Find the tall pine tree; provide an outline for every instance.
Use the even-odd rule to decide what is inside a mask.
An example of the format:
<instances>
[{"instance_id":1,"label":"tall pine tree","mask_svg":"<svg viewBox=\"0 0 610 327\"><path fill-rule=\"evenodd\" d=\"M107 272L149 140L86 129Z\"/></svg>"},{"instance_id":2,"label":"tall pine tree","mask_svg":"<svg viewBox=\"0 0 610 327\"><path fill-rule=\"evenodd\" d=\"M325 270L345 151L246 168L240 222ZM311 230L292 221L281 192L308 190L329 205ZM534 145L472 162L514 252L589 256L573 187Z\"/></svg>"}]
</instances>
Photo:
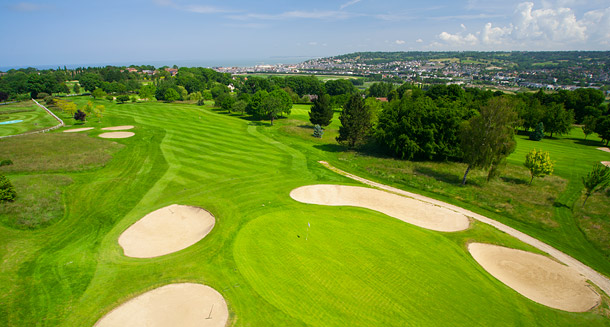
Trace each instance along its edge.
<instances>
[{"instance_id":1,"label":"tall pine tree","mask_svg":"<svg viewBox=\"0 0 610 327\"><path fill-rule=\"evenodd\" d=\"M330 96L327 94L320 94L314 101L309 113L310 118L310 122L314 125L327 126L330 124L333 117L333 111L330 102Z\"/></svg>"},{"instance_id":2,"label":"tall pine tree","mask_svg":"<svg viewBox=\"0 0 610 327\"><path fill-rule=\"evenodd\" d=\"M346 144L351 148L362 144L366 141L372 130L371 113L369 109L360 95L352 95L344 107L339 117L342 126L339 129L339 135L336 139L340 143Z\"/></svg>"}]
</instances>

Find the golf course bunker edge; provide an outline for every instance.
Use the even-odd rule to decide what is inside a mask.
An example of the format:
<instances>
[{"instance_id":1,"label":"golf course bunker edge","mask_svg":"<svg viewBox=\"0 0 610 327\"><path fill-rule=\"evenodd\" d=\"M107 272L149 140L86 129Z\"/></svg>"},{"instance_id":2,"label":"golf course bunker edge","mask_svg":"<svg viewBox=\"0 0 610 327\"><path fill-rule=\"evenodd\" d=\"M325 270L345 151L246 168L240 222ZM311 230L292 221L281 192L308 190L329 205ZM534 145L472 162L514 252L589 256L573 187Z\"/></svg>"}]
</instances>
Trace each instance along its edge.
<instances>
[{"instance_id":1,"label":"golf course bunker edge","mask_svg":"<svg viewBox=\"0 0 610 327\"><path fill-rule=\"evenodd\" d=\"M211 231L215 224L215 218L212 214L205 210L197 207L173 204L169 206L159 209L148 214L136 222L128 228L119 236L118 243L123 249L125 256L139 258L152 258L172 253L186 248L196 243L202 239Z\"/></svg>"},{"instance_id":2,"label":"golf course bunker edge","mask_svg":"<svg viewBox=\"0 0 610 327\"><path fill-rule=\"evenodd\" d=\"M193 283L177 283L163 286L142 294L122 304L101 318L94 326L101 327L143 326L158 327L168 327L172 326L189 327L201 326L212 327L224 327L227 323L229 314L227 305L222 295L209 286Z\"/></svg>"},{"instance_id":3,"label":"golf course bunker edge","mask_svg":"<svg viewBox=\"0 0 610 327\"><path fill-rule=\"evenodd\" d=\"M116 139L127 138L131 137L135 135L135 133L131 132L107 132L99 135L97 135L101 138Z\"/></svg>"},{"instance_id":4,"label":"golf course bunker edge","mask_svg":"<svg viewBox=\"0 0 610 327\"><path fill-rule=\"evenodd\" d=\"M337 185L309 185L296 188L290 192L290 197L297 201L304 203L333 206L356 206L374 210L416 226L432 230L444 232L454 232L464 230L469 227L469 219L464 215L448 209L410 198L379 190L364 187Z\"/></svg>"},{"instance_id":5,"label":"golf course bunker edge","mask_svg":"<svg viewBox=\"0 0 610 327\"><path fill-rule=\"evenodd\" d=\"M533 301L552 308L572 312L586 312L600 304L601 296L591 288L584 277L573 269L544 256L529 252L495 245L480 243L470 243L468 249L475 260L490 274L503 283L517 292Z\"/></svg>"},{"instance_id":6,"label":"golf course bunker edge","mask_svg":"<svg viewBox=\"0 0 610 327\"><path fill-rule=\"evenodd\" d=\"M123 125L121 126L117 126L107 127L101 128L101 130L108 131L116 131L129 130L134 128L134 126L132 125Z\"/></svg>"}]
</instances>

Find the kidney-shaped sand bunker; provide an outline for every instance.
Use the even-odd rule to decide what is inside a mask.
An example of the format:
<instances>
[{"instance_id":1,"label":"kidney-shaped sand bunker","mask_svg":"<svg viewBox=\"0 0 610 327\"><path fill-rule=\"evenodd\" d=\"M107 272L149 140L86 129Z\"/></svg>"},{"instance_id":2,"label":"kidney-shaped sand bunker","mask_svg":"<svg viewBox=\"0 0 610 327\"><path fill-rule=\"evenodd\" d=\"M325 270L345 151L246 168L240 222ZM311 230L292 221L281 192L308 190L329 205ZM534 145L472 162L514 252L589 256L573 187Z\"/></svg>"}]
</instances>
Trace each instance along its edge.
<instances>
[{"instance_id":1,"label":"kidney-shaped sand bunker","mask_svg":"<svg viewBox=\"0 0 610 327\"><path fill-rule=\"evenodd\" d=\"M508 286L531 300L550 307L571 312L585 312L597 306L601 300L599 295L587 283L585 278L572 268L561 264L541 255L519 250L489 244L471 243L468 248L474 259L489 273Z\"/></svg>"},{"instance_id":2,"label":"kidney-shaped sand bunker","mask_svg":"<svg viewBox=\"0 0 610 327\"><path fill-rule=\"evenodd\" d=\"M224 298L216 290L201 284L185 283L167 285L153 290L136 297L121 305L100 319L94 326L101 327L143 326L156 327L172 327L176 326L187 327L195 326L222 327L226 325L228 318L228 309Z\"/></svg>"},{"instance_id":3,"label":"kidney-shaped sand bunker","mask_svg":"<svg viewBox=\"0 0 610 327\"><path fill-rule=\"evenodd\" d=\"M122 233L118 240L119 244L123 248L125 256L140 258L148 258L155 257L175 252L188 247L196 243L203 238L211 231L215 224L215 220L214 216L205 210L196 207L173 204L167 207L162 208L150 213L132 225Z\"/></svg>"},{"instance_id":4,"label":"kidney-shaped sand bunker","mask_svg":"<svg viewBox=\"0 0 610 327\"><path fill-rule=\"evenodd\" d=\"M294 189L289 195L298 202L322 205L337 206L356 206L371 209L420 227L433 230L447 232L453 232L468 229L469 221L467 217L454 211L417 200L374 189L362 187L338 185L310 185Z\"/></svg>"}]
</instances>

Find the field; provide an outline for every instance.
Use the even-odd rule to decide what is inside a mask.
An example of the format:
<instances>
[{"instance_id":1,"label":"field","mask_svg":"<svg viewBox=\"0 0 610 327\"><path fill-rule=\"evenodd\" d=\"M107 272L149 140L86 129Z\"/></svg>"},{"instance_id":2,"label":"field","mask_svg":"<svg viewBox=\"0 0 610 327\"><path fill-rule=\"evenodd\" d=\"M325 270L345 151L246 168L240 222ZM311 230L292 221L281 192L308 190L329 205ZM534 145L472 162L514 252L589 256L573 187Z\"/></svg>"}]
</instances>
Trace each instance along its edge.
<instances>
[{"instance_id":1,"label":"field","mask_svg":"<svg viewBox=\"0 0 610 327\"><path fill-rule=\"evenodd\" d=\"M453 185L455 167L436 172L438 166L411 166L383 157L343 151L333 140L339 125L337 114L321 140L311 138L306 106L295 106L290 118L277 120L275 126L191 104L129 103L119 105L100 100L106 107L103 123L87 122L95 129L77 137L95 140L90 147L69 147L76 139L61 143L77 158L94 149L98 155L88 167L69 160L49 171L23 158L5 172L16 185L27 185L26 178L41 178L48 182L33 190L22 187L24 201L27 194L56 194L59 188L65 213L30 230L19 229L9 216L2 216L0 227L0 255L2 259L0 284L0 326L90 326L119 304L148 290L174 282L191 282L209 285L222 294L229 305L231 326L402 326L406 325L499 326L610 326L607 300L591 313L570 313L546 307L527 299L492 277L470 256L465 246L472 241L493 243L531 251L536 250L480 222L463 232L443 233L424 230L370 210L352 207L329 207L303 204L290 199L289 192L296 187L314 184L360 185L323 167L316 161L325 160L336 166L363 176L460 204L522 229L569 253L609 276L610 262L579 231L573 215L561 216L579 197L578 175L606 152L590 152L578 157L587 162L557 169L557 177L534 180L534 189L555 192L557 215L531 223L520 221L529 208L522 208L512 215L487 209L488 204L477 205L478 197L486 187L482 175L474 173L466 192ZM172 204L199 206L216 216L216 227L201 241L181 251L157 258L139 259L125 257L116 240L123 231L147 213ZM566 160L586 146L568 139L542 141L556 160ZM519 167L528 141L520 137L518 150L509 160L511 187L526 188L520 181L528 177ZM134 137L114 141L97 139L101 126L134 125ZM383 167L417 170L413 179L398 175L405 169L390 173ZM32 143L44 148L45 138L26 140ZM532 197L524 191L513 202ZM560 235L546 231L549 227L562 230ZM81 107L89 98L74 98Z\"/></svg>"},{"instance_id":2,"label":"field","mask_svg":"<svg viewBox=\"0 0 610 327\"><path fill-rule=\"evenodd\" d=\"M0 122L22 120L21 122L10 124L4 124L0 125L0 136L14 135L33 131L40 130L58 125L58 121L51 116L44 110L31 101L0 106Z\"/></svg>"}]
</instances>

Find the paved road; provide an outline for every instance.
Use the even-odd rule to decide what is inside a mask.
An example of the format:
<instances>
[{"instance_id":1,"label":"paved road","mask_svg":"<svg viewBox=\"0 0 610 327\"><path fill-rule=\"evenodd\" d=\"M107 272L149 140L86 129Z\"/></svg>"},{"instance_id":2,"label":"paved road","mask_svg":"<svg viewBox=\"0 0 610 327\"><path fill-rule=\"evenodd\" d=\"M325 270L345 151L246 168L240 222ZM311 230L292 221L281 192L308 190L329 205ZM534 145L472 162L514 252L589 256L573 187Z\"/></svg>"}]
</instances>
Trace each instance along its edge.
<instances>
[{"instance_id":1,"label":"paved road","mask_svg":"<svg viewBox=\"0 0 610 327\"><path fill-rule=\"evenodd\" d=\"M486 217L463 208L456 206L421 195L402 190L389 186L371 181L336 168L324 161L318 161L327 168L339 174L368 185L394 193L450 209L463 214L476 220L494 227L546 253L576 270L588 279L595 284L607 294L610 295L610 280L593 269L577 260L545 243L526 234L492 219Z\"/></svg>"}]
</instances>

